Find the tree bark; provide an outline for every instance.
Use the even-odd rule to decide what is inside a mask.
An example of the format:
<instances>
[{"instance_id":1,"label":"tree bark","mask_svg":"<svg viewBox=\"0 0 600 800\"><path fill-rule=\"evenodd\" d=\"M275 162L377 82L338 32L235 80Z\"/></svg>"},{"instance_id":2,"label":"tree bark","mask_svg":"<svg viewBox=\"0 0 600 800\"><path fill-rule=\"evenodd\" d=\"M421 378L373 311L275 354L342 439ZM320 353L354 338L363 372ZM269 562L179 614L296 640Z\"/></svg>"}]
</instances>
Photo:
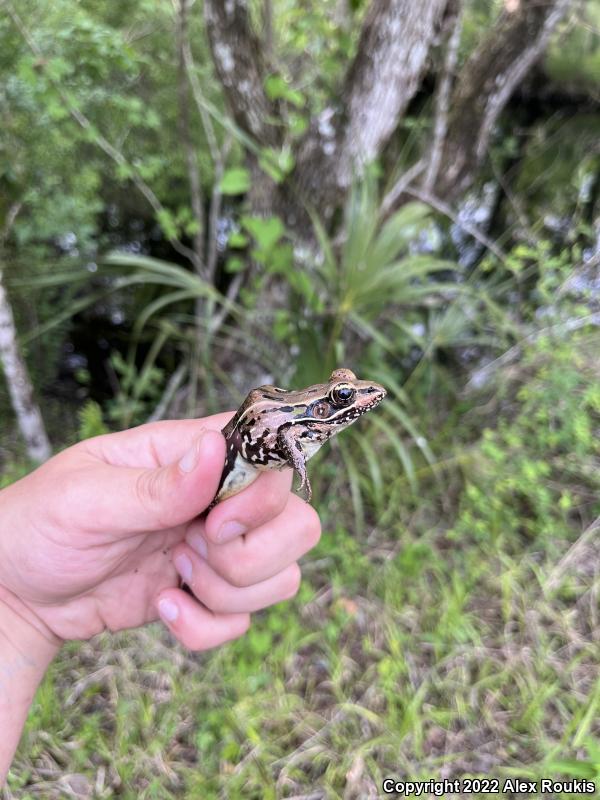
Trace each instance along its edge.
<instances>
[{"instance_id":1,"label":"tree bark","mask_svg":"<svg viewBox=\"0 0 600 800\"><path fill-rule=\"evenodd\" d=\"M432 142L426 163L425 173L423 177L422 187L424 191L431 192L440 168L448 126L452 89L454 82L463 22L463 7L462 0L458 1L447 16L446 24L447 36L444 61L438 80L434 105L433 134Z\"/></svg>"},{"instance_id":2,"label":"tree bark","mask_svg":"<svg viewBox=\"0 0 600 800\"><path fill-rule=\"evenodd\" d=\"M301 195L322 212L332 211L354 178L359 177L367 164L376 159L396 128L405 110L418 88L426 67L428 54L449 0L374 0L364 21L356 55L346 74L338 108L332 105L323 111L300 146L297 158L296 183Z\"/></svg>"},{"instance_id":3,"label":"tree bark","mask_svg":"<svg viewBox=\"0 0 600 800\"><path fill-rule=\"evenodd\" d=\"M395 129L408 104L417 91L427 63L427 58L448 0L427 0L421 3L410 0L376 0L370 8L362 29L356 56L346 76L342 99L344 118L338 122L341 145L337 158L337 180L342 187L349 186L356 171L360 171L377 157Z\"/></svg>"},{"instance_id":4,"label":"tree bark","mask_svg":"<svg viewBox=\"0 0 600 800\"><path fill-rule=\"evenodd\" d=\"M204 0L205 23L216 72L237 123L241 129L254 138L259 145L276 146L280 138L278 128L269 121L277 116L277 109L267 96L264 89L265 68L263 60L261 43L251 27L247 0Z\"/></svg>"},{"instance_id":5,"label":"tree bark","mask_svg":"<svg viewBox=\"0 0 600 800\"><path fill-rule=\"evenodd\" d=\"M18 337L11 305L4 284L3 266L0 260L0 362L20 431L25 443L27 453L30 459L37 462L45 461L51 456L52 450L45 428L41 412L34 399L33 389L26 364L18 347ZM14 202L8 210L4 226L0 232L0 259L6 241L22 206L20 202Z\"/></svg>"},{"instance_id":6,"label":"tree bark","mask_svg":"<svg viewBox=\"0 0 600 800\"><path fill-rule=\"evenodd\" d=\"M204 244L205 222L202 192L196 151L191 130L190 105L190 91L186 61L186 48L188 44L188 24L189 0L180 0L177 12L178 100L179 98L179 131L181 144L185 157L190 195L190 202L196 228L193 238L193 264L196 274L205 279L208 277L204 257Z\"/></svg>"},{"instance_id":7,"label":"tree bark","mask_svg":"<svg viewBox=\"0 0 600 800\"><path fill-rule=\"evenodd\" d=\"M497 121L511 96L526 74L544 53L552 34L572 4L572 0L514 0L506 4L497 22L467 61L460 73L452 96L451 107L436 188L436 196L449 200L464 192L472 183L484 159Z\"/></svg>"},{"instance_id":8,"label":"tree bark","mask_svg":"<svg viewBox=\"0 0 600 800\"><path fill-rule=\"evenodd\" d=\"M204 7L206 29L216 72L235 120L240 129L252 138L258 150L263 147L276 148L281 144L282 127L277 123L281 122L278 106L267 97L264 87L264 81L268 73L264 57L265 47L252 28L247 0L205 0ZM280 189L260 167L257 152L248 152L248 161L252 177L249 202L254 214L268 215L274 213L275 208L281 209Z\"/></svg>"},{"instance_id":9,"label":"tree bark","mask_svg":"<svg viewBox=\"0 0 600 800\"><path fill-rule=\"evenodd\" d=\"M350 183L364 171L365 166L379 156L421 84L431 48L446 12L456 13L456 0L372 0L361 31L356 55L348 70L338 96L311 122L308 132L295 148L295 170L282 188L265 182L254 159L253 169L258 189L253 191L262 213L283 213L290 225L300 228L308 204L326 219L339 206ZM424 181L426 191L435 188L435 196L449 201L469 187L483 161L498 118L520 82L544 52L554 30L574 0L512 0L506 3L495 25L467 61L455 81L453 77L457 59L461 23L455 25L438 94L435 137L425 158ZM264 73L260 42L252 30L246 0L204 0L207 30L218 75L238 124L262 146L277 147L281 140L277 105L268 99L263 88Z\"/></svg>"},{"instance_id":10,"label":"tree bark","mask_svg":"<svg viewBox=\"0 0 600 800\"><path fill-rule=\"evenodd\" d=\"M24 440L28 456L34 461L41 462L49 458L51 454L51 447L48 439L39 407L33 399L33 389L26 365L17 345L17 333L11 306L3 281L3 272L0 264L0 360L12 404L21 434Z\"/></svg>"},{"instance_id":11,"label":"tree bark","mask_svg":"<svg viewBox=\"0 0 600 800\"><path fill-rule=\"evenodd\" d=\"M402 114L417 90L426 66L427 56L448 0L373 0L362 29L356 55L348 71L340 91L339 101L326 108L312 123L308 132L295 150L296 167L287 188L285 205L281 200L281 192L274 186L270 199L264 185L258 193L262 197L261 210L265 213L269 203L276 199L279 212L285 206L288 220L292 225L305 216L304 204L308 203L323 215L338 204L353 178L360 175L366 165L377 157L397 126ZM216 71L238 125L262 146L277 147L281 140L280 128L270 121L278 119L278 106L267 98L263 84L265 69L261 54L261 44L251 28L246 0L205 0L205 20Z\"/></svg>"}]
</instances>

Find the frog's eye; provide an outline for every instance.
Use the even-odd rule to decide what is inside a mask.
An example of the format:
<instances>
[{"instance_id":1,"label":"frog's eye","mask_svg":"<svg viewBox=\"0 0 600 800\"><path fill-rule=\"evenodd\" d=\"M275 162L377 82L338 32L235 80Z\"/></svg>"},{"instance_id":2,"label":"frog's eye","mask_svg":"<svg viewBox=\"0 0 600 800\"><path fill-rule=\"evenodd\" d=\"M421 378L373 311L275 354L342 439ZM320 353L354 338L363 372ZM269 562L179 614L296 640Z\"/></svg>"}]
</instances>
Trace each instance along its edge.
<instances>
[{"instance_id":1,"label":"frog's eye","mask_svg":"<svg viewBox=\"0 0 600 800\"><path fill-rule=\"evenodd\" d=\"M345 384L340 384L333 388L331 392L331 398L336 405L344 406L350 404L353 400L356 393L353 386Z\"/></svg>"},{"instance_id":2,"label":"frog's eye","mask_svg":"<svg viewBox=\"0 0 600 800\"><path fill-rule=\"evenodd\" d=\"M330 414L331 409L329 404L325 401L318 401L312 406L311 410L311 414L314 418L319 419L326 419Z\"/></svg>"}]
</instances>

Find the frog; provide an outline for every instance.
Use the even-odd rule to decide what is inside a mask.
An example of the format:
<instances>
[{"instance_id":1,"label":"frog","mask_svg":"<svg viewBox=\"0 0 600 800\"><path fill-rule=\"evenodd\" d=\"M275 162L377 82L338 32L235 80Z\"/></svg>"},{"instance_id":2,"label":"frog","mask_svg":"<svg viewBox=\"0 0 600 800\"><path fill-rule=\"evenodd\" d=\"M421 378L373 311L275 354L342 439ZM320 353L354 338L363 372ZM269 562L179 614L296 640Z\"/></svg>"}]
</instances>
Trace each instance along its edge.
<instances>
[{"instance_id":1,"label":"frog","mask_svg":"<svg viewBox=\"0 0 600 800\"><path fill-rule=\"evenodd\" d=\"M240 408L222 430L227 446L225 462L217 492L210 507L244 490L265 471L291 467L300 477L299 491L304 490L307 503L312 500L312 487L308 476L306 464L328 440L351 425L362 416L379 405L386 396L386 390L381 384L367 380L359 380L349 368L338 368L332 372L327 382L309 386L300 390L287 390L271 385L263 385L250 391Z\"/></svg>"}]
</instances>

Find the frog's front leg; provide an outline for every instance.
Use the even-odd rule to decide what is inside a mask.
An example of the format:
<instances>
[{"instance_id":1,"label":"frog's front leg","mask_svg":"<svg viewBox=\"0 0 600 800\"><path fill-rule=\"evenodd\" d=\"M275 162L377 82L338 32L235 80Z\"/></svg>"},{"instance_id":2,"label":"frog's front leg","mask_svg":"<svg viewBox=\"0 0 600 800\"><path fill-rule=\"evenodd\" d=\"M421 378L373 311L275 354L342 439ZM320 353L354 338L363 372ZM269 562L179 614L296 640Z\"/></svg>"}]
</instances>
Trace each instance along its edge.
<instances>
[{"instance_id":1,"label":"frog's front leg","mask_svg":"<svg viewBox=\"0 0 600 800\"><path fill-rule=\"evenodd\" d=\"M306 487L306 501L310 502L312 495L312 491L306 468L306 459L301 445L299 439L302 434L302 428L291 425L282 428L278 433L277 442L282 453L287 460L289 465L297 471L301 478L300 490Z\"/></svg>"}]
</instances>

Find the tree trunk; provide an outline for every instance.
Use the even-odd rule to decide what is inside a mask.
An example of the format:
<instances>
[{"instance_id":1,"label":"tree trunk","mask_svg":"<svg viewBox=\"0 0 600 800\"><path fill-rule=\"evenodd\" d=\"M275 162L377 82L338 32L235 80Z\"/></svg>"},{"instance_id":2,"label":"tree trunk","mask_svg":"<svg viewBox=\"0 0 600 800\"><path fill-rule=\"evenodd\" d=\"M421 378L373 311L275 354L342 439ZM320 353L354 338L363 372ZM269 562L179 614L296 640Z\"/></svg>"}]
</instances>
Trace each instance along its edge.
<instances>
[{"instance_id":1,"label":"tree trunk","mask_svg":"<svg viewBox=\"0 0 600 800\"><path fill-rule=\"evenodd\" d=\"M368 164L377 158L396 128L407 106L416 93L425 70L428 54L449 0L374 0L364 21L356 55L345 77L339 107L332 106L325 109L313 124L309 133L299 148L295 178L296 188L302 198L307 200L322 213L330 214L340 202L353 179L361 175Z\"/></svg>"},{"instance_id":2,"label":"tree trunk","mask_svg":"<svg viewBox=\"0 0 600 800\"><path fill-rule=\"evenodd\" d=\"M20 431L25 443L28 456L36 462L42 462L51 456L51 447L46 432L40 410L33 398L33 389L26 365L17 345L17 333L11 306L3 282L3 273L0 265L0 361Z\"/></svg>"},{"instance_id":3,"label":"tree trunk","mask_svg":"<svg viewBox=\"0 0 600 800\"><path fill-rule=\"evenodd\" d=\"M277 117L277 109L266 95L263 82L266 76L261 43L251 28L247 0L205 0L204 5L206 27L216 73L225 93L235 119L240 128L255 139L258 144L276 146L280 137L277 127L270 122Z\"/></svg>"},{"instance_id":4,"label":"tree trunk","mask_svg":"<svg viewBox=\"0 0 600 800\"><path fill-rule=\"evenodd\" d=\"M377 157L397 126L402 114L417 90L425 68L429 51L448 0L373 0L362 29L357 52L341 88L339 102L327 108L315 119L295 152L296 167L286 187L265 186L265 180L259 181L255 204L262 213L284 210L288 223L295 226L306 216L305 207L307 203L321 214L326 214L338 204L354 177L360 176L366 165ZM216 71L238 125L261 146L277 147L281 140L281 126L274 124L280 117L277 105L269 100L264 91L265 70L261 55L261 43L251 28L247 0L204 0L206 25Z\"/></svg>"},{"instance_id":5,"label":"tree trunk","mask_svg":"<svg viewBox=\"0 0 600 800\"><path fill-rule=\"evenodd\" d=\"M283 186L276 186L267 178L258 176L259 168L254 158L256 208L263 213L283 213L289 225L301 230L305 220L308 206L327 219L342 202L349 184L364 171L365 166L380 155L421 83L429 54L446 12L456 16L457 0L372 0L361 30L356 56L348 69L337 100L331 102L311 123L308 132L295 148L295 170ZM471 185L484 158L499 116L522 79L544 52L554 30L574 0L507 0L497 22L467 61L454 82L460 35L460 21L449 38L446 60L437 99L435 133L429 153L424 157L424 183L427 190L435 188L435 196L449 201ZM239 126L261 146L278 147L281 140L280 109L266 97L263 84L265 73L259 40L251 28L247 0L205 0L206 25L217 73Z\"/></svg>"},{"instance_id":6,"label":"tree trunk","mask_svg":"<svg viewBox=\"0 0 600 800\"><path fill-rule=\"evenodd\" d=\"M451 199L463 192L471 185L485 157L491 137L499 117L511 96L526 74L543 54L556 27L572 4L572 0L514 0L506 4L497 22L465 64L459 75L451 100L447 130L440 162L441 166L435 189L436 195L445 199Z\"/></svg>"}]
</instances>

